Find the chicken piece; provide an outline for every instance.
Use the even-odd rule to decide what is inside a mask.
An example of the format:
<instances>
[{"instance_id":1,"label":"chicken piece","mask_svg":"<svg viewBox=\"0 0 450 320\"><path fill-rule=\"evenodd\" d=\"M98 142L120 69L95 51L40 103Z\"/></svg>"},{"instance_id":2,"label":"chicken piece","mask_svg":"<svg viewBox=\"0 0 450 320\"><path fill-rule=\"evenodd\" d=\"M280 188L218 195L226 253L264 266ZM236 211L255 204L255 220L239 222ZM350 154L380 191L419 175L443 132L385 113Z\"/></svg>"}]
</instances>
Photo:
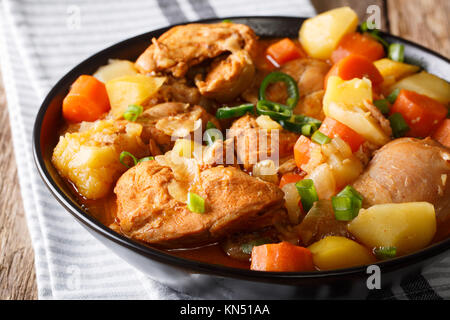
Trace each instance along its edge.
<instances>
[{"instance_id":1,"label":"chicken piece","mask_svg":"<svg viewBox=\"0 0 450 320\"><path fill-rule=\"evenodd\" d=\"M227 137L235 139L235 149L239 163L243 164L245 170L250 171L255 164L260 161L269 158L274 158L278 159L292 155L294 146L299 136L292 132L283 129L263 130L258 124L255 117L250 115L245 115L234 122L228 132Z\"/></svg>"},{"instance_id":2,"label":"chicken piece","mask_svg":"<svg viewBox=\"0 0 450 320\"><path fill-rule=\"evenodd\" d=\"M443 224L450 221L450 150L429 138L422 140L411 138L400 138L392 141L378 150L364 173L352 184L364 197L364 206L368 207L376 204L389 203L397 203L423 201L429 202L434 205L438 224Z\"/></svg>"},{"instance_id":3,"label":"chicken piece","mask_svg":"<svg viewBox=\"0 0 450 320\"><path fill-rule=\"evenodd\" d=\"M330 65L320 60L308 58L304 59L299 59L293 60L288 62L282 66L280 71L288 74L296 80L298 85L300 96L303 97L315 92L319 91L324 89L324 79L330 68Z\"/></svg>"},{"instance_id":4,"label":"chicken piece","mask_svg":"<svg viewBox=\"0 0 450 320\"><path fill-rule=\"evenodd\" d=\"M294 114L301 114L321 120L324 120L323 106L322 102L324 93L323 86L325 77L330 68L328 64L319 60L307 58L308 59L297 59L288 62L281 67L280 71L293 77L297 82L300 97L299 101L294 109ZM270 85L267 89L267 99L275 102L284 103L288 97L285 83L280 82ZM253 84L252 88L244 93L244 98L249 101L254 102L254 97L256 97L261 82ZM260 72L258 74L260 78L264 73Z\"/></svg>"},{"instance_id":5,"label":"chicken piece","mask_svg":"<svg viewBox=\"0 0 450 320\"><path fill-rule=\"evenodd\" d=\"M52 162L62 177L67 179L74 184L78 192L87 199L98 199L104 197L110 193L113 185L122 173L127 169L119 160L119 156L122 151L127 151L131 153L136 157L141 158L149 155L149 151L145 144L141 141L140 134L143 128L139 124L123 121L103 120L99 120L94 122L84 122L61 137L53 152Z\"/></svg>"},{"instance_id":6,"label":"chicken piece","mask_svg":"<svg viewBox=\"0 0 450 320\"><path fill-rule=\"evenodd\" d=\"M230 101L247 88L250 79L254 76L255 70L252 57L255 57L257 38L251 28L241 24L219 23L217 24L189 24L172 28L157 39L152 39L152 43L136 61L135 66L141 73L170 73L177 78L184 77L190 68L208 60L214 59L209 71L203 81L201 74L195 75L196 83L201 93L209 97L222 101Z\"/></svg>"},{"instance_id":7,"label":"chicken piece","mask_svg":"<svg viewBox=\"0 0 450 320\"><path fill-rule=\"evenodd\" d=\"M298 231L303 245L308 246L313 243L322 239L327 236L336 236L351 237L347 229L347 222L336 220L331 201L329 200L320 200L316 202L307 214L299 226Z\"/></svg>"},{"instance_id":8,"label":"chicken piece","mask_svg":"<svg viewBox=\"0 0 450 320\"><path fill-rule=\"evenodd\" d=\"M174 143L172 137L184 137L189 135L201 125L202 130L206 127L207 122L211 121L220 129L220 125L214 117L208 113L201 107L196 105L192 106L188 104L176 102L168 102L153 106L143 112L139 118L139 123L143 125L142 139L146 142L153 140L163 151L168 151L173 147Z\"/></svg>"},{"instance_id":9,"label":"chicken piece","mask_svg":"<svg viewBox=\"0 0 450 320\"><path fill-rule=\"evenodd\" d=\"M129 170L120 178L114 190L117 196L117 203L118 207L117 216L122 232L131 238L168 248L190 247L221 239L228 234L241 231L249 231L262 228L273 224L279 217L280 209L283 203L283 192L276 186L256 179L233 167L214 167L201 172L198 179L191 186L191 191L202 197L205 201L206 211L201 214L189 211L186 204L175 199L170 195L168 187L175 178L174 173L170 167L162 166L156 161L149 161L140 163Z\"/></svg>"}]
</instances>

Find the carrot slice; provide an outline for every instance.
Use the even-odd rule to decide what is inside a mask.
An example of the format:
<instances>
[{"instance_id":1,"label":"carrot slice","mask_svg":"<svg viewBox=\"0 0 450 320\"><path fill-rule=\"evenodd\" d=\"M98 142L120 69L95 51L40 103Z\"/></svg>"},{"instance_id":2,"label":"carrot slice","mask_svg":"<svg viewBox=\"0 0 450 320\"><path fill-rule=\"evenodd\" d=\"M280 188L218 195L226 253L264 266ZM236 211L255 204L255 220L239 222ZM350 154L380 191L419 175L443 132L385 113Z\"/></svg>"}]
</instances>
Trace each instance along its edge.
<instances>
[{"instance_id":1,"label":"carrot slice","mask_svg":"<svg viewBox=\"0 0 450 320\"><path fill-rule=\"evenodd\" d=\"M432 138L439 142L443 145L450 148L450 119L445 119L439 126L432 136Z\"/></svg>"},{"instance_id":2,"label":"carrot slice","mask_svg":"<svg viewBox=\"0 0 450 320\"><path fill-rule=\"evenodd\" d=\"M350 148L351 148L352 152L356 152L364 142L366 140L355 131L344 124L330 117L326 117L320 126L319 131L331 138L338 136L344 141L349 144Z\"/></svg>"},{"instance_id":3,"label":"carrot slice","mask_svg":"<svg viewBox=\"0 0 450 320\"><path fill-rule=\"evenodd\" d=\"M314 269L312 254L309 249L294 245L288 242L282 242L277 244L267 244L253 247L251 258L251 270L264 271L286 272L313 271Z\"/></svg>"},{"instance_id":4,"label":"carrot slice","mask_svg":"<svg viewBox=\"0 0 450 320\"><path fill-rule=\"evenodd\" d=\"M100 118L100 116L111 109L105 85L94 77L89 75L81 75L72 85L69 92L63 101L63 117L70 122L94 121Z\"/></svg>"},{"instance_id":5,"label":"carrot slice","mask_svg":"<svg viewBox=\"0 0 450 320\"><path fill-rule=\"evenodd\" d=\"M284 185L292 183L295 183L303 179L304 177L304 175L300 175L295 173L286 173L281 177L279 186L281 189Z\"/></svg>"},{"instance_id":6,"label":"carrot slice","mask_svg":"<svg viewBox=\"0 0 450 320\"><path fill-rule=\"evenodd\" d=\"M385 56L384 46L369 35L356 32L347 34L342 38L337 47L332 53L331 60L334 64L338 62L349 55L354 54L362 56L373 62L382 58Z\"/></svg>"},{"instance_id":7,"label":"carrot slice","mask_svg":"<svg viewBox=\"0 0 450 320\"><path fill-rule=\"evenodd\" d=\"M299 168L304 164L308 163L310 158L310 153L313 146L313 142L308 138L302 135L299 138L294 146L294 156L297 167Z\"/></svg>"},{"instance_id":8,"label":"carrot slice","mask_svg":"<svg viewBox=\"0 0 450 320\"><path fill-rule=\"evenodd\" d=\"M372 81L372 88L376 88L383 83L384 79L378 70L372 62L366 58L355 54L351 54L344 58L337 63L335 63L326 76L324 80L324 88L326 89L327 84L329 76L337 76L344 80L351 80L355 78L361 79L365 77Z\"/></svg>"},{"instance_id":9,"label":"carrot slice","mask_svg":"<svg viewBox=\"0 0 450 320\"><path fill-rule=\"evenodd\" d=\"M266 53L275 60L277 64L281 65L291 60L301 58L307 56L293 41L288 38L285 38L273 44L268 47Z\"/></svg>"},{"instance_id":10,"label":"carrot slice","mask_svg":"<svg viewBox=\"0 0 450 320\"><path fill-rule=\"evenodd\" d=\"M427 96L415 92L402 89L400 92L394 104L391 109L391 114L397 113L401 113L405 121L411 129L406 133L408 136L419 137L427 137L438 127L440 122L447 117L448 109L443 104Z\"/></svg>"}]
</instances>

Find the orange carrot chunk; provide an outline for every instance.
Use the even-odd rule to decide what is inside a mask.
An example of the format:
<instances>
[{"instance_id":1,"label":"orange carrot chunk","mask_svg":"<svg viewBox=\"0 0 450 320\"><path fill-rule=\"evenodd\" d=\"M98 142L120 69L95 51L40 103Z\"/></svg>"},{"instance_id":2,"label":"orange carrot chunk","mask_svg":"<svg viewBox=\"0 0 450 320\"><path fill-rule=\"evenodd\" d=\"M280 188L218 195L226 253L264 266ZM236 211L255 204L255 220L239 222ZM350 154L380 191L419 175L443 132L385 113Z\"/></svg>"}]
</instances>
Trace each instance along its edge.
<instances>
[{"instance_id":1,"label":"orange carrot chunk","mask_svg":"<svg viewBox=\"0 0 450 320\"><path fill-rule=\"evenodd\" d=\"M251 270L264 271L287 272L313 271L314 269L312 254L309 249L294 245L288 242L282 242L277 244L267 244L253 247L251 257Z\"/></svg>"},{"instance_id":2,"label":"orange carrot chunk","mask_svg":"<svg viewBox=\"0 0 450 320\"><path fill-rule=\"evenodd\" d=\"M406 135L414 137L427 137L437 128L442 120L445 119L448 112L447 108L441 103L427 96L411 91L402 89L400 92L394 104L391 109L391 114L400 113L403 117L410 129L406 134Z\"/></svg>"},{"instance_id":3,"label":"orange carrot chunk","mask_svg":"<svg viewBox=\"0 0 450 320\"><path fill-rule=\"evenodd\" d=\"M366 58L372 62L380 59L384 57L385 53L383 45L377 41L369 35L356 32L354 33L350 33L344 36L339 43L336 49L332 53L331 60L334 64L338 62L349 55L354 54L362 56Z\"/></svg>"},{"instance_id":4,"label":"orange carrot chunk","mask_svg":"<svg viewBox=\"0 0 450 320\"><path fill-rule=\"evenodd\" d=\"M366 140L355 131L344 124L335 120L330 117L326 117L320 126L319 131L331 138L338 136L350 146L352 152L356 152L364 142Z\"/></svg>"},{"instance_id":5,"label":"orange carrot chunk","mask_svg":"<svg viewBox=\"0 0 450 320\"><path fill-rule=\"evenodd\" d=\"M277 64L281 65L291 60L301 58L306 56L302 49L296 45L293 41L288 38L285 38L273 44L268 47L266 52Z\"/></svg>"},{"instance_id":6,"label":"orange carrot chunk","mask_svg":"<svg viewBox=\"0 0 450 320\"><path fill-rule=\"evenodd\" d=\"M302 165L308 163L310 158L310 153L313 146L313 142L308 138L302 135L299 138L294 146L294 156L296 164L299 169Z\"/></svg>"},{"instance_id":7,"label":"orange carrot chunk","mask_svg":"<svg viewBox=\"0 0 450 320\"><path fill-rule=\"evenodd\" d=\"M432 138L439 142L443 145L450 148L450 119L444 119L439 126L432 136Z\"/></svg>"},{"instance_id":8,"label":"orange carrot chunk","mask_svg":"<svg viewBox=\"0 0 450 320\"><path fill-rule=\"evenodd\" d=\"M93 121L98 119L106 112L110 110L110 104L105 85L94 77L89 75L81 75L72 85L69 92L63 101L63 117L70 122Z\"/></svg>"},{"instance_id":9,"label":"orange carrot chunk","mask_svg":"<svg viewBox=\"0 0 450 320\"><path fill-rule=\"evenodd\" d=\"M378 70L372 62L366 58L359 55L351 54L341 60L332 67L326 76L324 82L324 88L326 88L327 83L330 76L337 76L344 80L351 80L355 78L363 79L364 77L369 79L372 83L372 87L376 88L383 83L384 79Z\"/></svg>"},{"instance_id":10,"label":"orange carrot chunk","mask_svg":"<svg viewBox=\"0 0 450 320\"><path fill-rule=\"evenodd\" d=\"M281 189L284 185L292 183L295 183L303 179L304 177L304 175L302 175L294 173L286 173L281 177L279 186Z\"/></svg>"}]
</instances>

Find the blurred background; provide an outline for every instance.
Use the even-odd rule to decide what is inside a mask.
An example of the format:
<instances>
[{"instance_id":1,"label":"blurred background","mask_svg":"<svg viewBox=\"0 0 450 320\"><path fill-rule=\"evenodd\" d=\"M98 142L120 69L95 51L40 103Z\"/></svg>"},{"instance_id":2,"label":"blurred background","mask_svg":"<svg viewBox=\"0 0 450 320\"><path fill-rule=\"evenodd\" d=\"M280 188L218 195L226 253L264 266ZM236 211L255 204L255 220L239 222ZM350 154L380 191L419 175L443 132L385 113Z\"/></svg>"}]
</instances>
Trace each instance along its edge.
<instances>
[{"instance_id":1,"label":"blurred background","mask_svg":"<svg viewBox=\"0 0 450 320\"><path fill-rule=\"evenodd\" d=\"M80 57L84 57L113 42L129 36L149 31L149 25L165 25L171 23L193 20L199 17L207 18L213 16L222 17L228 15L310 15L346 5L351 6L359 15L360 21L364 21L370 13L369 7L375 5L380 9L381 19L381 29L415 42L436 51L446 57L450 58L450 0L305 0L291 1L292 7L279 8L278 1L260 0L255 6L244 1L224 0L154 0L159 10L152 16L139 18L139 4L121 13L130 17L129 22L124 28L125 32L115 35L108 34L108 24L114 24L115 20L109 20L104 15L108 13L108 8L96 7L96 1L89 1L90 12L83 11L88 2L84 0L54 1L55 7L72 19L66 27L72 26L77 33L77 17L83 22L83 14L96 15L98 19L98 34L92 34L92 45L89 50L80 52ZM21 157L21 153L14 149L10 123L11 115L8 109L4 84L10 80L0 76L0 151L0 210L0 299L36 299L38 295L33 251L27 226L19 182L15 157ZM42 16L36 17L26 15L37 11L41 2L30 0L0 0L0 18L14 23L17 28L10 32L20 32L39 18L47 26L56 30L60 26L52 24L55 18L47 12L42 12ZM59 55L60 68L54 67L55 60L51 60L46 67L47 74L34 74L39 85L35 85L37 91L36 106L40 104L40 99L57 78L79 61L65 59L58 50L58 43L64 43L65 39L51 38L48 43L34 42L38 40L40 29L31 31L31 45L36 49L35 53L38 58L42 48L48 47L50 41L55 40L55 55ZM19 16L15 14L17 9L24 10L23 20L14 20ZM148 4L152 1L142 1L142 6L148 10ZM81 8L81 16L77 16L77 8ZM176 14L181 8L185 14ZM37 64L46 62L36 59ZM165 20L159 11L166 15ZM111 3L120 3L120 1L111 1ZM1 44L0 50L6 49ZM35 66L26 65L27 69ZM53 1L46 1L47 5ZM18 35L13 33L12 38Z\"/></svg>"}]
</instances>

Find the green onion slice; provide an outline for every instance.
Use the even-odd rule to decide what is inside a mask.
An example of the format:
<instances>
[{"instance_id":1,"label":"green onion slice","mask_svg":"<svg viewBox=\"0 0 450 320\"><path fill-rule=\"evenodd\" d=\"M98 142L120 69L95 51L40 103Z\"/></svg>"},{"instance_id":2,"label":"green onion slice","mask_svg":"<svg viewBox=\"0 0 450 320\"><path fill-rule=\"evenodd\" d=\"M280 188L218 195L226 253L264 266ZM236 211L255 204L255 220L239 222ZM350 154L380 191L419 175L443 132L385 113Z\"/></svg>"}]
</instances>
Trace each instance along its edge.
<instances>
[{"instance_id":1,"label":"green onion slice","mask_svg":"<svg viewBox=\"0 0 450 320\"><path fill-rule=\"evenodd\" d=\"M410 129L406 122L401 114L402 113L394 113L388 118L393 132L393 136L396 138L403 137Z\"/></svg>"},{"instance_id":2,"label":"green onion slice","mask_svg":"<svg viewBox=\"0 0 450 320\"><path fill-rule=\"evenodd\" d=\"M390 247L382 247L374 248L373 252L377 258L377 259L382 260L390 259L396 257L397 253L397 251L396 247L392 246Z\"/></svg>"},{"instance_id":3,"label":"green onion slice","mask_svg":"<svg viewBox=\"0 0 450 320\"><path fill-rule=\"evenodd\" d=\"M351 186L348 185L340 192L334 197L332 197L332 204L335 215L336 220L343 221L350 221L355 218L358 214L362 206L363 196Z\"/></svg>"},{"instance_id":4,"label":"green onion slice","mask_svg":"<svg viewBox=\"0 0 450 320\"><path fill-rule=\"evenodd\" d=\"M221 119L240 117L246 114L247 113L253 113L254 109L254 105L252 104L244 104L234 107L223 107L218 109L216 113L216 118Z\"/></svg>"},{"instance_id":5,"label":"green onion slice","mask_svg":"<svg viewBox=\"0 0 450 320\"><path fill-rule=\"evenodd\" d=\"M321 145L326 144L331 142L331 138L330 138L326 135L319 131L316 131L311 137L311 141L312 141Z\"/></svg>"},{"instance_id":6,"label":"green onion slice","mask_svg":"<svg viewBox=\"0 0 450 320\"><path fill-rule=\"evenodd\" d=\"M126 151L122 151L120 154L119 159L120 163L127 167L127 168L131 168L129 165L124 162L125 158L130 157L133 161L133 166L137 164L138 162L137 158L132 154L131 153Z\"/></svg>"},{"instance_id":7,"label":"green onion slice","mask_svg":"<svg viewBox=\"0 0 450 320\"><path fill-rule=\"evenodd\" d=\"M291 108L285 105L278 103L266 100L259 100L257 104L256 110L257 114L262 115L266 115L268 116L274 120L285 120L290 119L292 115L292 111Z\"/></svg>"},{"instance_id":8,"label":"green onion slice","mask_svg":"<svg viewBox=\"0 0 450 320\"><path fill-rule=\"evenodd\" d=\"M296 106L299 100L299 92L298 88L297 83L292 77L287 74L280 72L276 71L267 75L263 80L260 87L259 92L259 100L266 100L266 89L270 84L280 82L285 82L288 94L288 98L285 104L292 109Z\"/></svg>"},{"instance_id":9,"label":"green onion slice","mask_svg":"<svg viewBox=\"0 0 450 320\"><path fill-rule=\"evenodd\" d=\"M279 122L282 126L286 130L307 136L311 136L315 131L317 131L321 124L321 121L314 118L309 117L302 115L294 115L288 120L280 120Z\"/></svg>"},{"instance_id":10,"label":"green onion slice","mask_svg":"<svg viewBox=\"0 0 450 320\"><path fill-rule=\"evenodd\" d=\"M398 89L393 90L387 97L386 99L392 104L394 104L400 92L400 88L396 88Z\"/></svg>"},{"instance_id":11,"label":"green onion slice","mask_svg":"<svg viewBox=\"0 0 450 320\"><path fill-rule=\"evenodd\" d=\"M126 111L124 112L123 117L126 120L131 121L133 122L137 120L139 116L143 113L143 107L139 105L129 105Z\"/></svg>"},{"instance_id":12,"label":"green onion slice","mask_svg":"<svg viewBox=\"0 0 450 320\"><path fill-rule=\"evenodd\" d=\"M390 110L389 101L386 99L379 99L381 100L376 100L372 103L380 110L380 112L384 115L388 114Z\"/></svg>"},{"instance_id":13,"label":"green onion slice","mask_svg":"<svg viewBox=\"0 0 450 320\"><path fill-rule=\"evenodd\" d=\"M187 205L188 209L192 212L199 213L204 213L205 211L205 200L200 196L195 193L191 192L189 192L188 195Z\"/></svg>"},{"instance_id":14,"label":"green onion slice","mask_svg":"<svg viewBox=\"0 0 450 320\"><path fill-rule=\"evenodd\" d=\"M395 43L394 43L390 45L388 49L388 55L389 59L394 60L392 61L403 62L404 60L404 50L405 48L403 44Z\"/></svg>"},{"instance_id":15,"label":"green onion slice","mask_svg":"<svg viewBox=\"0 0 450 320\"><path fill-rule=\"evenodd\" d=\"M260 238L262 239L257 239L250 241L247 243L242 244L240 248L241 248L242 252L246 254L251 254L252 252L253 247L262 245L273 242L269 239L265 238Z\"/></svg>"},{"instance_id":16,"label":"green onion slice","mask_svg":"<svg viewBox=\"0 0 450 320\"><path fill-rule=\"evenodd\" d=\"M301 198L301 203L303 208L305 212L308 212L311 208L315 202L319 200L317 192L315 188L313 180L309 179L304 179L296 183L296 187L299 194Z\"/></svg>"},{"instance_id":17,"label":"green onion slice","mask_svg":"<svg viewBox=\"0 0 450 320\"><path fill-rule=\"evenodd\" d=\"M206 125L206 130L213 129L217 129L217 127L215 126L213 122L209 121L208 121Z\"/></svg>"},{"instance_id":18,"label":"green onion slice","mask_svg":"<svg viewBox=\"0 0 450 320\"><path fill-rule=\"evenodd\" d=\"M149 157L145 157L138 160L138 163L148 161L154 160L154 157L150 156Z\"/></svg>"}]
</instances>

